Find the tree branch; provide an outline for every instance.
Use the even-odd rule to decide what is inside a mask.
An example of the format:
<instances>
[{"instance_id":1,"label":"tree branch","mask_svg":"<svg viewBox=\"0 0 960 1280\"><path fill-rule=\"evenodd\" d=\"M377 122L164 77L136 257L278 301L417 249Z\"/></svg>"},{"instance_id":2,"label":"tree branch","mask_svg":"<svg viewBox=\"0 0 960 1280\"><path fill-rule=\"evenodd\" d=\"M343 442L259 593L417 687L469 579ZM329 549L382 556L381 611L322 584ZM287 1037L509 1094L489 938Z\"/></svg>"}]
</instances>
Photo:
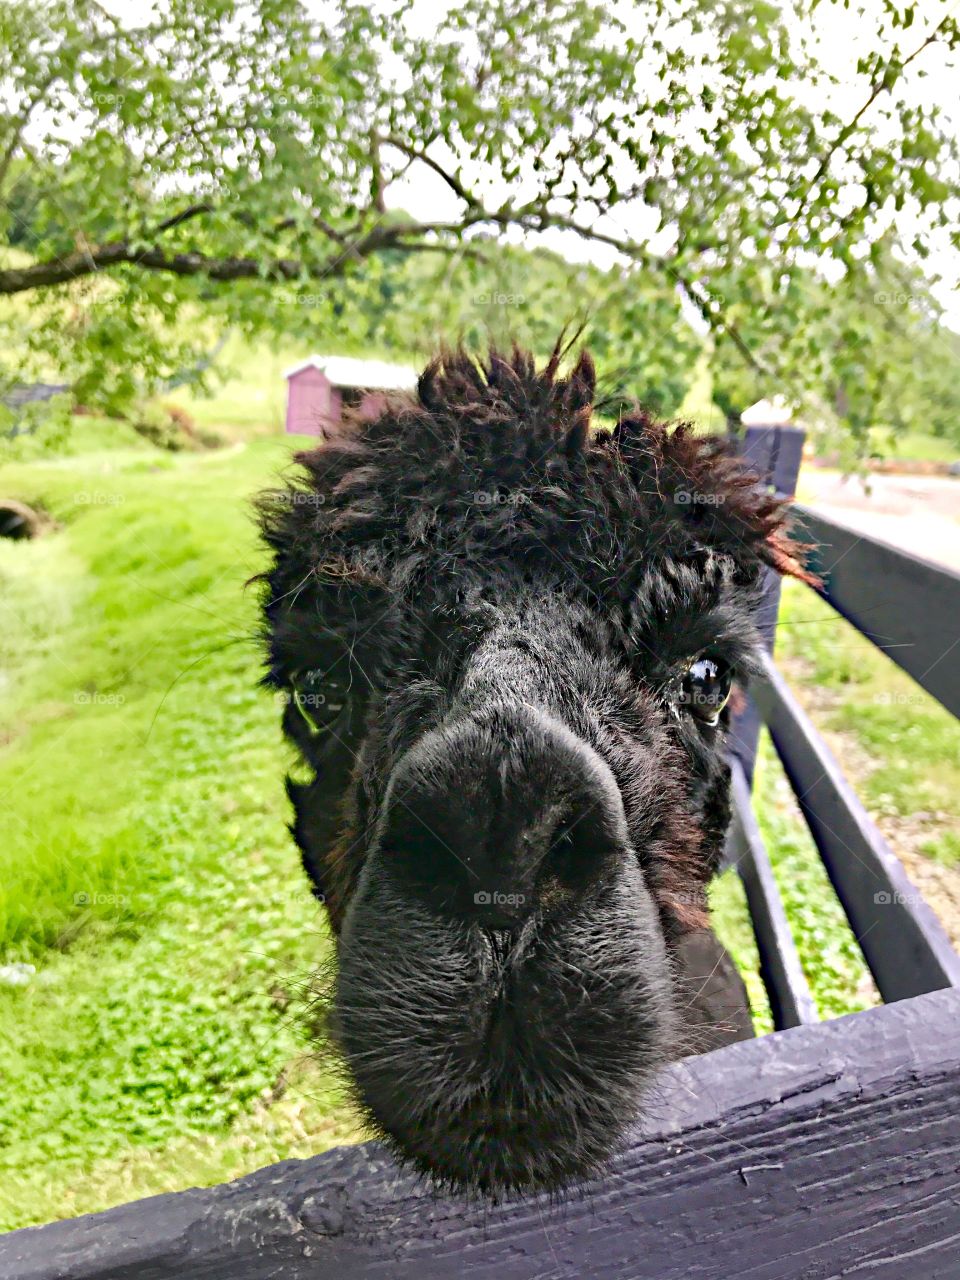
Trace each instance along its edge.
<instances>
[{"instance_id":1,"label":"tree branch","mask_svg":"<svg viewBox=\"0 0 960 1280\"><path fill-rule=\"evenodd\" d=\"M10 139L0 159L0 190L2 190L11 164L26 127L34 110L40 105L59 76L58 71L50 71L40 84L35 95L12 122Z\"/></svg>"},{"instance_id":2,"label":"tree branch","mask_svg":"<svg viewBox=\"0 0 960 1280\"><path fill-rule=\"evenodd\" d=\"M778 227L792 223L796 225L805 212L812 194L825 174L835 154L855 132L862 118L884 92L889 92L899 76L926 48L937 41L942 31L952 21L952 13L948 13L937 26L899 65L898 76L891 80L887 76L894 63L888 60L883 74L876 77L867 98L851 119L843 126L824 152L813 175L806 184L799 198L799 204L794 214L777 220L774 226Z\"/></svg>"},{"instance_id":3,"label":"tree branch","mask_svg":"<svg viewBox=\"0 0 960 1280\"><path fill-rule=\"evenodd\" d=\"M160 223L150 235L154 236L176 227L198 216L215 211L215 207L208 203L199 203L188 207Z\"/></svg>"},{"instance_id":4,"label":"tree branch","mask_svg":"<svg viewBox=\"0 0 960 1280\"><path fill-rule=\"evenodd\" d=\"M337 254L315 264L288 258L212 257L196 252L170 253L156 247L136 251L128 241L112 242L21 268L10 268L0 271L0 295L10 295L36 288L63 284L124 264L185 277L202 276L215 283L257 278L273 282L289 282L337 277L343 274L351 261L361 260L387 248L405 252L463 252L482 259L481 253L466 246L422 239L426 234L457 234L464 229L464 224L427 224L405 223L388 226L376 226ZM158 230L202 211L200 205L159 226ZM414 235L420 237L411 244L409 237Z\"/></svg>"},{"instance_id":5,"label":"tree branch","mask_svg":"<svg viewBox=\"0 0 960 1280\"><path fill-rule=\"evenodd\" d=\"M673 280L696 306L713 334L726 336L755 371L768 375L770 371L753 353L735 327L709 309L689 280L682 276L668 259L652 255L641 245L628 237L619 237L535 205L489 210L462 188L462 198L472 206L460 221L452 223L375 223L370 230L350 241L326 225L322 231L342 246L337 253L315 264L288 258L212 257L196 252L169 253L158 247L135 251L127 240L94 246L58 259L0 271L0 296L65 283L124 264L185 277L202 276L214 282L254 279L286 283L343 276L349 264L390 248L405 253L425 252L458 253L484 260L482 252L461 242L465 232L476 225L488 224L501 227L514 225L538 232L553 228L570 230L582 238L607 245ZM211 206L200 202L183 210L157 225L152 234L157 235L212 210ZM458 244L425 238L429 236L449 237ZM430 166L442 175L442 168L433 161ZM459 186L458 180L447 174L447 180Z\"/></svg>"},{"instance_id":6,"label":"tree branch","mask_svg":"<svg viewBox=\"0 0 960 1280\"><path fill-rule=\"evenodd\" d=\"M451 173L424 151L413 147L402 139L395 136L382 137L382 142L399 151L413 162L422 162L443 180L450 189L473 211L479 211L482 207L481 202L467 189L458 175Z\"/></svg>"}]
</instances>

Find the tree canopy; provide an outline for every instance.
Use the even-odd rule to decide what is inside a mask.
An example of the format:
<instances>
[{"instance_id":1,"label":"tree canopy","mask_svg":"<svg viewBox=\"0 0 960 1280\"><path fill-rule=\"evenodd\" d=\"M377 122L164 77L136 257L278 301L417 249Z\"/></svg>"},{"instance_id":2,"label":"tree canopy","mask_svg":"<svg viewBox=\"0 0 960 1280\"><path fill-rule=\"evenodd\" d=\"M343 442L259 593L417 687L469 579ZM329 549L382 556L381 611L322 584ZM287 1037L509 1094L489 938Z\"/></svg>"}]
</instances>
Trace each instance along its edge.
<instances>
[{"instance_id":1,"label":"tree canopy","mask_svg":"<svg viewBox=\"0 0 960 1280\"><path fill-rule=\"evenodd\" d=\"M657 386L664 410L675 407L695 360L694 326L709 338L721 394L734 414L759 393L812 400L858 435L895 400L903 420L924 411L899 369L904 347L938 329L939 316L917 262L948 240L959 249L960 150L941 109L922 92L927 64L954 65L960 33L950 0L867 0L848 63L824 57L825 2L799 0L783 10L764 0L627 0L609 7L584 0L463 0L439 16L415 0L347 1L319 10L295 0L163 0L135 23L94 0L0 4L0 286L0 379L21 380L57 372L84 402L115 409L202 357L213 327L230 324L250 334L298 331L313 317L383 304L380 331L423 329L423 295L404 318L404 304L435 278L457 281L450 305L426 308L437 332L464 324L463 302L496 288L523 299L508 317L531 332L581 319L615 379L644 364L643 387ZM616 268L533 269L534 255L510 254L501 241L558 231L615 253ZM409 216L401 207L411 174L426 175L445 199L436 219ZM533 299L522 282L536 275Z\"/></svg>"}]
</instances>

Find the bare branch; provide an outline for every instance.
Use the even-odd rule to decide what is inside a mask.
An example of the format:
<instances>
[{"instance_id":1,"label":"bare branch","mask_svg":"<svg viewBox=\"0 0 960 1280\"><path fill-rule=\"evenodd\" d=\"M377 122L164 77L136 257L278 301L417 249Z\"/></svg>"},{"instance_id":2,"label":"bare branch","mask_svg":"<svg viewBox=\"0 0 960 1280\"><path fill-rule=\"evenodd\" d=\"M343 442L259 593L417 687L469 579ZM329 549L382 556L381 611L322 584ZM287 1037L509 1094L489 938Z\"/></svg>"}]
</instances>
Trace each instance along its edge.
<instances>
[{"instance_id":1,"label":"bare branch","mask_svg":"<svg viewBox=\"0 0 960 1280\"><path fill-rule=\"evenodd\" d=\"M146 270L166 272L183 277L202 276L215 283L257 278L274 282L287 282L333 278L344 274L350 262L364 259L387 248L409 253L417 252L466 253L470 256L482 258L480 251L467 246L423 238L438 233L457 234L463 225L403 223L390 226L376 226L334 256L314 263L288 258L258 259L247 257L213 257L197 252L169 253L159 248L135 249L127 240L84 247L81 251L21 268L11 268L0 271L0 295L11 295L35 288L59 285L125 264ZM196 214L202 207L196 206L193 211L183 212Z\"/></svg>"},{"instance_id":2,"label":"bare branch","mask_svg":"<svg viewBox=\"0 0 960 1280\"><path fill-rule=\"evenodd\" d=\"M39 86L36 94L25 106L18 117L12 122L10 139L0 159L0 191L2 189L21 138L33 112L43 101L52 86L59 77L58 71L50 71Z\"/></svg>"},{"instance_id":3,"label":"bare branch","mask_svg":"<svg viewBox=\"0 0 960 1280\"><path fill-rule=\"evenodd\" d=\"M824 152L813 175L805 185L800 195L798 207L792 215L780 219L775 223L776 227L798 222L806 210L813 193L824 176L835 154L855 132L863 117L882 94L891 90L896 79L891 80L887 74L895 64L888 60L883 73L875 78L868 96L856 113L840 130ZM952 12L946 15L938 25L899 65L900 74L907 67L932 44L936 43L941 33L952 21Z\"/></svg>"},{"instance_id":4,"label":"bare branch","mask_svg":"<svg viewBox=\"0 0 960 1280\"><path fill-rule=\"evenodd\" d=\"M158 235L203 214L215 211L214 206L208 203L200 203L189 207L172 216L159 224L151 235Z\"/></svg>"},{"instance_id":5,"label":"bare branch","mask_svg":"<svg viewBox=\"0 0 960 1280\"><path fill-rule=\"evenodd\" d=\"M395 136L387 136L382 139L383 143L391 146L406 156L412 162L422 162L443 180L450 189L472 210L477 211L482 208L481 202L467 189L458 175L450 172L423 150L413 147L404 140Z\"/></svg>"}]
</instances>

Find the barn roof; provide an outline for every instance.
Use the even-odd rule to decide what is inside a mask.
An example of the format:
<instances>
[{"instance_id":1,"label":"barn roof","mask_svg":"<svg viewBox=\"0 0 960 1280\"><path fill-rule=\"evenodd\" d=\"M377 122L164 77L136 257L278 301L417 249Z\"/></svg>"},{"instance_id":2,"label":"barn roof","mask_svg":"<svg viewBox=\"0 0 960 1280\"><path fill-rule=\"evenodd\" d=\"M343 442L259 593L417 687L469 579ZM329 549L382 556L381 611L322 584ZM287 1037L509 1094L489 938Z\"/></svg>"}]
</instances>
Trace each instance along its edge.
<instances>
[{"instance_id":1,"label":"barn roof","mask_svg":"<svg viewBox=\"0 0 960 1280\"><path fill-rule=\"evenodd\" d=\"M56 395L65 393L71 390L70 384L56 384L34 383L32 384L15 384L0 398L1 402L12 408L16 408L28 403L39 402L44 402L51 399Z\"/></svg>"},{"instance_id":2,"label":"barn roof","mask_svg":"<svg viewBox=\"0 0 960 1280\"><path fill-rule=\"evenodd\" d=\"M417 385L418 373L412 366L340 356L315 355L284 371L284 377L288 379L307 368L313 367L323 372L333 385L340 387L385 390L411 390Z\"/></svg>"},{"instance_id":3,"label":"barn roof","mask_svg":"<svg viewBox=\"0 0 960 1280\"><path fill-rule=\"evenodd\" d=\"M793 424L794 418L793 411L783 395L776 395L771 399L761 399L744 410L741 415L741 422L747 426L764 426L769 427Z\"/></svg>"}]
</instances>

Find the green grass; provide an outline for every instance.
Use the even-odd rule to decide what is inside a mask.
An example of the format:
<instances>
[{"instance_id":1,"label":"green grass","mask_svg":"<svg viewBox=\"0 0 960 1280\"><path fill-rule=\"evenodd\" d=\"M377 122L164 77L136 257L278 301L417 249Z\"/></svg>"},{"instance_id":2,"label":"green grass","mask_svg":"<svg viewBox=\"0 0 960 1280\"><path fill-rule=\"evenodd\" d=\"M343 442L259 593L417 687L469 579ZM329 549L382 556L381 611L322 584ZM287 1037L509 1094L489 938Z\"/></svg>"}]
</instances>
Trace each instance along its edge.
<instances>
[{"instance_id":1,"label":"green grass","mask_svg":"<svg viewBox=\"0 0 960 1280\"><path fill-rule=\"evenodd\" d=\"M960 459L960 448L957 443L941 437L919 432L911 432L899 435L880 428L874 428L871 432L871 443L878 449L882 456L913 461L930 462L954 462Z\"/></svg>"},{"instance_id":2,"label":"green grass","mask_svg":"<svg viewBox=\"0 0 960 1280\"><path fill-rule=\"evenodd\" d=\"M930 840L924 852L946 865L960 865L960 848L955 834L960 824L960 726L950 713L822 601L800 585L790 582L784 589L777 643L779 656L801 664L804 674L801 691L817 727L849 735L870 762L869 773L858 784L861 797L872 814L909 818L921 812L936 815L939 834Z\"/></svg>"},{"instance_id":3,"label":"green grass","mask_svg":"<svg viewBox=\"0 0 960 1280\"><path fill-rule=\"evenodd\" d=\"M288 838L281 776L287 763L273 700L257 688L258 664L251 636L255 604L242 585L259 563L245 497L271 479L288 455L289 443L270 439L233 454L168 456L136 448L72 459L11 464L0 470L0 490L40 504L61 524L60 531L28 544L0 543L0 798L5 838L0 854L0 955L37 966L26 987L0 986L0 1225L18 1227L166 1188L220 1179L278 1158L318 1150L348 1133L353 1122L332 1074L306 1059L305 991L310 973L329 955L329 940Z\"/></svg>"},{"instance_id":4,"label":"green grass","mask_svg":"<svg viewBox=\"0 0 960 1280\"><path fill-rule=\"evenodd\" d=\"M856 1011L878 1002L865 961L809 833L802 818L768 736L764 733L759 750L755 780L755 809L802 966L822 1018L828 1018Z\"/></svg>"}]
</instances>

